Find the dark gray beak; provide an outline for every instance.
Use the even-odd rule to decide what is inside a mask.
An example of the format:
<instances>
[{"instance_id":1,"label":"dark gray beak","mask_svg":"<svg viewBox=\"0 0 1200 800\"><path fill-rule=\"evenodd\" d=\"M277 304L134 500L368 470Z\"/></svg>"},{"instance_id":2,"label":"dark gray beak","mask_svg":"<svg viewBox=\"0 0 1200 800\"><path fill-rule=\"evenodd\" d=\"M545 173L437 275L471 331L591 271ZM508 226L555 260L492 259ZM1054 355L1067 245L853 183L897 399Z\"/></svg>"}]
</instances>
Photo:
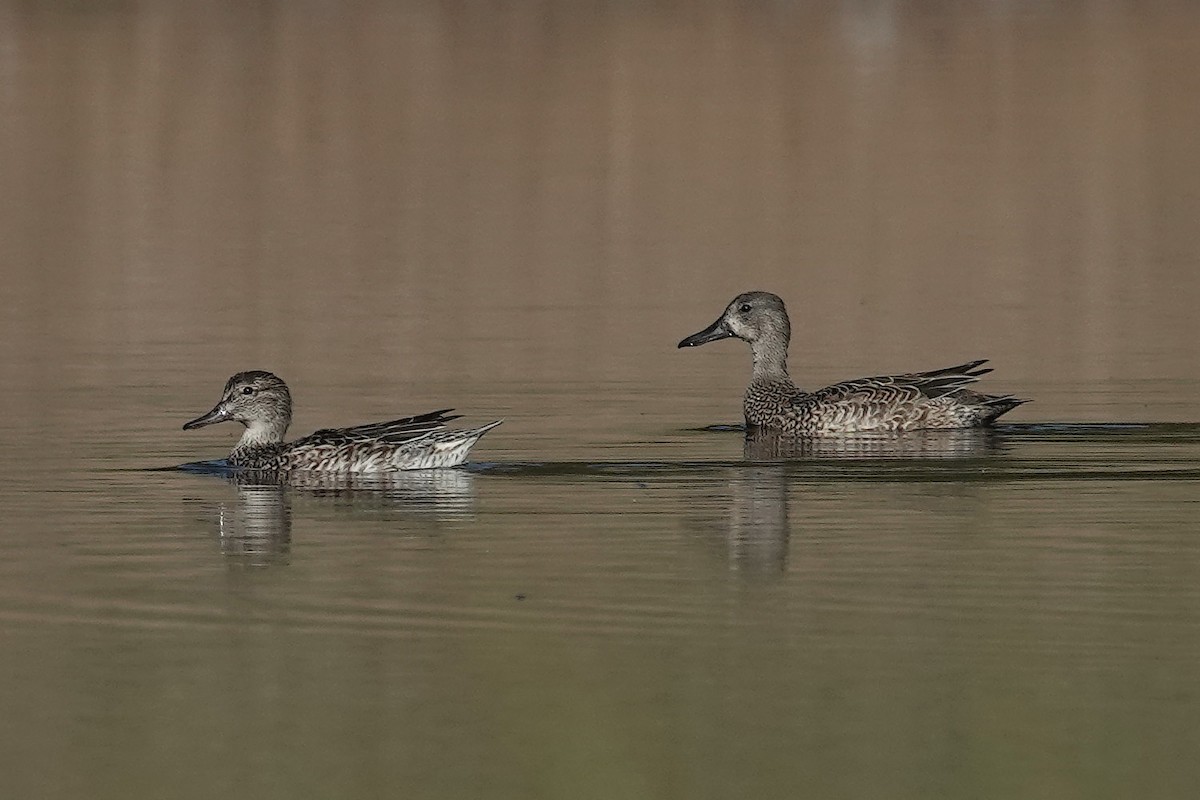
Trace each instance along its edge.
<instances>
[{"instance_id":1,"label":"dark gray beak","mask_svg":"<svg viewBox=\"0 0 1200 800\"><path fill-rule=\"evenodd\" d=\"M725 324L724 316L705 329L701 331L691 335L679 342L678 348L691 347L734 336Z\"/></svg>"},{"instance_id":2,"label":"dark gray beak","mask_svg":"<svg viewBox=\"0 0 1200 800\"><path fill-rule=\"evenodd\" d=\"M182 430L190 430L225 421L230 418L222 402L216 406L205 414L184 424Z\"/></svg>"}]
</instances>

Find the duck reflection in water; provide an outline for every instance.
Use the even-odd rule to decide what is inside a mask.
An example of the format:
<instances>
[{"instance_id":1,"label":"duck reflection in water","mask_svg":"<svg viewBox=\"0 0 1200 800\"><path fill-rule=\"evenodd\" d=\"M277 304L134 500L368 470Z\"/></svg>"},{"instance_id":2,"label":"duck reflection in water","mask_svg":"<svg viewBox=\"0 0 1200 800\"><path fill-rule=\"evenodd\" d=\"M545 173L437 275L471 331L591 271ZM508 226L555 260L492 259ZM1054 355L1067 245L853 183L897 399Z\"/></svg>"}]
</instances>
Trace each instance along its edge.
<instances>
[{"instance_id":1,"label":"duck reflection in water","mask_svg":"<svg viewBox=\"0 0 1200 800\"><path fill-rule=\"evenodd\" d=\"M744 440L745 464L730 469L728 514L724 536L730 569L756 575L781 574L788 569L791 529L789 521L789 487L804 485L798 478L817 480L830 476L826 468L807 473L804 464L842 462L851 470L836 469L837 480L853 479L858 474L876 476L871 465L899 462L939 464L989 457L1000 451L1002 436L993 429L948 430L820 438L799 438L758 430L749 431ZM890 468L885 474L896 477Z\"/></svg>"},{"instance_id":2,"label":"duck reflection in water","mask_svg":"<svg viewBox=\"0 0 1200 800\"><path fill-rule=\"evenodd\" d=\"M407 517L425 517L441 521L469 516L473 507L473 477L468 471L457 469L433 469L376 475L360 475L304 472L240 471L225 476L236 489L236 497L217 505L218 529L222 554L245 566L258 567L289 563L292 539L293 505L331 507L341 513L395 511Z\"/></svg>"},{"instance_id":3,"label":"duck reflection in water","mask_svg":"<svg viewBox=\"0 0 1200 800\"><path fill-rule=\"evenodd\" d=\"M735 467L729 481L731 499L726 540L730 569L751 574L781 574L787 571L790 533L788 519L786 466L781 464Z\"/></svg>"},{"instance_id":4,"label":"duck reflection in water","mask_svg":"<svg viewBox=\"0 0 1200 800\"><path fill-rule=\"evenodd\" d=\"M829 437L795 437L759 428L751 428L745 435L744 458L752 462L818 459L893 459L918 460L970 459L994 455L1001 451L1001 436L994 428L943 430L927 430L891 433L887 432Z\"/></svg>"},{"instance_id":5,"label":"duck reflection in water","mask_svg":"<svg viewBox=\"0 0 1200 800\"><path fill-rule=\"evenodd\" d=\"M290 554L292 518L291 497L282 485L244 485L235 481L237 493L236 499L218 505L218 529L221 552L234 563L249 567L261 567L288 563Z\"/></svg>"}]
</instances>

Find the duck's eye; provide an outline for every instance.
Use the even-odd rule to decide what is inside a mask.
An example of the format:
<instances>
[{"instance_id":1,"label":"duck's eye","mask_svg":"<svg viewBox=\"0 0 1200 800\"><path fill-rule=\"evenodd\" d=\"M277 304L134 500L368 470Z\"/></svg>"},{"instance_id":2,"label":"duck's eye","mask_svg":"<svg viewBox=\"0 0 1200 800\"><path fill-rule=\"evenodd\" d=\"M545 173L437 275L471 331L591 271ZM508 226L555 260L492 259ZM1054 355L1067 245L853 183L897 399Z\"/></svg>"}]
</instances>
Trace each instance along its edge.
<instances>
[{"instance_id":1,"label":"duck's eye","mask_svg":"<svg viewBox=\"0 0 1200 800\"><path fill-rule=\"evenodd\" d=\"M248 396L254 394L254 388L249 386L243 387L241 394Z\"/></svg>"},{"instance_id":2,"label":"duck's eye","mask_svg":"<svg viewBox=\"0 0 1200 800\"><path fill-rule=\"evenodd\" d=\"M748 303L744 303L739 306L738 311L744 314L751 312L751 305Z\"/></svg>"}]
</instances>

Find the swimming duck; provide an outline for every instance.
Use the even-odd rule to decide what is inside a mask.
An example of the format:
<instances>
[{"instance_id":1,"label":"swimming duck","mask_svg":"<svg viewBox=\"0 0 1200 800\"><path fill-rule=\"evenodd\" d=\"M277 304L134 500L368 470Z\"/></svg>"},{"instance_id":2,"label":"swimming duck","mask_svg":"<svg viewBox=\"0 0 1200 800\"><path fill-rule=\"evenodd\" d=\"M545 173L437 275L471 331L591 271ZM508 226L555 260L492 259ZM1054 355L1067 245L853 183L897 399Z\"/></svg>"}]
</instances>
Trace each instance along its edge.
<instances>
[{"instance_id":1,"label":"swimming duck","mask_svg":"<svg viewBox=\"0 0 1200 800\"><path fill-rule=\"evenodd\" d=\"M446 429L445 423L458 417L445 409L411 417L347 428L319 430L309 436L290 442L283 441L292 416L292 403L290 393L284 381L268 371L249 371L236 374L229 379L216 406L207 413L182 425L185 431L229 420L239 421L246 428L227 459L231 466L245 469L271 471L310 470L333 472L385 472L455 466L464 462L470 449L486 432L499 425L500 420L472 429Z\"/></svg>"},{"instance_id":2,"label":"swimming duck","mask_svg":"<svg viewBox=\"0 0 1200 800\"><path fill-rule=\"evenodd\" d=\"M874 431L971 428L988 425L1001 415L1027 401L1010 396L987 395L964 388L992 369L981 367L987 360L979 360L935 371L849 380L810 393L797 388L788 375L786 360L791 331L789 318L783 300L773 293L757 291L737 295L713 325L678 342L679 348L696 346L732 336L749 342L753 357L753 375L744 399L744 411L747 427L800 436L830 435Z\"/></svg>"}]
</instances>

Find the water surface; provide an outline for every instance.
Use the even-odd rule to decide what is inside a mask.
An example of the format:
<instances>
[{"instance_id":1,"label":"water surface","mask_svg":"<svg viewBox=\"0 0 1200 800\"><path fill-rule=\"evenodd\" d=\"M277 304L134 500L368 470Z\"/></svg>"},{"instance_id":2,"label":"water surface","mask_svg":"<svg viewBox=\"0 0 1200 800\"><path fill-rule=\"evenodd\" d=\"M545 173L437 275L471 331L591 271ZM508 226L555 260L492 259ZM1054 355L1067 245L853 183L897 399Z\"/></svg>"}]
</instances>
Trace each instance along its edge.
<instances>
[{"instance_id":1,"label":"water surface","mask_svg":"<svg viewBox=\"0 0 1200 800\"><path fill-rule=\"evenodd\" d=\"M4 246L4 313L0 315L0 772L12 797L672 797L1120 798L1190 796L1200 779L1200 544L1195 536L1200 457L1195 359L1200 291L1195 91L1200 15L1185 6L968 3L927 9L884 3L644 5L518 3L492 10L433 3L73 5L0 2L0 233ZM735 428L749 357L737 341L681 352L673 346L746 288L779 292L793 313L792 371L802 385L993 358L987 389L1034 398L989 434L748 446ZM230 425L184 433L179 425L210 407L232 372L275 370L294 390L296 434L456 405L468 424L503 417L467 469L374 480L305 479L285 486L156 468L224 456L237 433Z\"/></svg>"}]
</instances>

